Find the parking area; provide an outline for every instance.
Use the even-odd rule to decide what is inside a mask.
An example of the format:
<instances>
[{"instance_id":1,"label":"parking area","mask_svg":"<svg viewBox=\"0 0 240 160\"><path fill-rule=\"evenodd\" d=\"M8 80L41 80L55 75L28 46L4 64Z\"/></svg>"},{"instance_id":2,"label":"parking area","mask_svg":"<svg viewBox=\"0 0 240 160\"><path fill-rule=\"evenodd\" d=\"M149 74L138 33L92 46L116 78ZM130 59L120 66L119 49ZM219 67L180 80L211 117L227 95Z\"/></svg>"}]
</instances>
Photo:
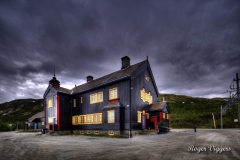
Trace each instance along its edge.
<instances>
[{"instance_id":1,"label":"parking area","mask_svg":"<svg viewBox=\"0 0 240 160\"><path fill-rule=\"evenodd\" d=\"M127 138L117 138L95 137L79 135L53 136L47 134L35 133L0 132L0 159L8 160L27 159L41 160L50 159L142 159L146 160L164 159L168 160L185 159L240 159L240 130L236 129L222 130L211 129L213 130L197 130L197 133L192 130L173 130L167 134L153 135L139 135L129 139Z\"/></svg>"}]
</instances>

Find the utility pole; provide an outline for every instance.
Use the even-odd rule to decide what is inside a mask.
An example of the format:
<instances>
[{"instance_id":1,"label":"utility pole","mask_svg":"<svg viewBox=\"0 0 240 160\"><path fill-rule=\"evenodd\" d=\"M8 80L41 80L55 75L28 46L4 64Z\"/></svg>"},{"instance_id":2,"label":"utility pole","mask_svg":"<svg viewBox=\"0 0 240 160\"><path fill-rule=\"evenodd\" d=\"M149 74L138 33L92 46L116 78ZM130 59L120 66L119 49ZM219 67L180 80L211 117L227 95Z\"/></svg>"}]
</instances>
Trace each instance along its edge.
<instances>
[{"instance_id":1,"label":"utility pole","mask_svg":"<svg viewBox=\"0 0 240 160\"><path fill-rule=\"evenodd\" d=\"M236 94L237 92L238 109L238 115L239 129L240 127L240 97L239 93L240 95L239 91L240 93L239 88L239 82L238 73L236 73L236 79L233 80L236 81L237 89Z\"/></svg>"},{"instance_id":2,"label":"utility pole","mask_svg":"<svg viewBox=\"0 0 240 160\"><path fill-rule=\"evenodd\" d=\"M216 125L215 121L214 114L212 113L214 125L215 130L216 129Z\"/></svg>"}]
</instances>

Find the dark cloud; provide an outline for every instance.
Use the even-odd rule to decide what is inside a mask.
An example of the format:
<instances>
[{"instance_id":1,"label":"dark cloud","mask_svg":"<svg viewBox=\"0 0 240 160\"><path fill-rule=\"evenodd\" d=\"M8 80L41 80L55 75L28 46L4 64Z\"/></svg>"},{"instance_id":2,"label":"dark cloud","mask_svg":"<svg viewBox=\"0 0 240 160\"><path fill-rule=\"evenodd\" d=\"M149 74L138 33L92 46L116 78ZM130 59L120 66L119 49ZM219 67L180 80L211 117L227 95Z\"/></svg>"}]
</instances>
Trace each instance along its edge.
<instances>
[{"instance_id":1,"label":"dark cloud","mask_svg":"<svg viewBox=\"0 0 240 160\"><path fill-rule=\"evenodd\" d=\"M53 68L56 67L56 74L62 86L70 87L84 83L87 75L91 75L97 78L121 68L120 60L122 56L129 55L132 64L144 60L148 56L160 92L206 97L227 96L222 94L228 87L236 73L240 71L239 63L240 55L240 2L236 0L228 1L229 0L209 1L200 0L168 1L141 1L137 0L127 1L110 0L96 1L66 1L60 0L46 1L34 1L0 1L0 84L0 103L18 98L41 98L53 74Z\"/></svg>"}]
</instances>

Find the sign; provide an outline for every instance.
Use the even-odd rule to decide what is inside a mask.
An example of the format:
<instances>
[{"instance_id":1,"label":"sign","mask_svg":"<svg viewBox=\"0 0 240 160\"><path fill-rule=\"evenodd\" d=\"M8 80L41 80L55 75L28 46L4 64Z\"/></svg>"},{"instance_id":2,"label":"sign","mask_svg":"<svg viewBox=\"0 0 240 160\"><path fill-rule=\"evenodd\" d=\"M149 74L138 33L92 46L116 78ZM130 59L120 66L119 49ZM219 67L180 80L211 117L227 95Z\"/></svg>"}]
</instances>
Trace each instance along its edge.
<instances>
[{"instance_id":1,"label":"sign","mask_svg":"<svg viewBox=\"0 0 240 160\"><path fill-rule=\"evenodd\" d=\"M149 82L150 80L150 79L146 74L145 76L145 80Z\"/></svg>"},{"instance_id":2,"label":"sign","mask_svg":"<svg viewBox=\"0 0 240 160\"><path fill-rule=\"evenodd\" d=\"M141 91L140 89L140 99L144 102L149 102L147 103L152 104L152 96L150 92L147 93L147 91L146 93L144 87Z\"/></svg>"},{"instance_id":3,"label":"sign","mask_svg":"<svg viewBox=\"0 0 240 160\"><path fill-rule=\"evenodd\" d=\"M234 122L238 122L238 119L234 119Z\"/></svg>"}]
</instances>

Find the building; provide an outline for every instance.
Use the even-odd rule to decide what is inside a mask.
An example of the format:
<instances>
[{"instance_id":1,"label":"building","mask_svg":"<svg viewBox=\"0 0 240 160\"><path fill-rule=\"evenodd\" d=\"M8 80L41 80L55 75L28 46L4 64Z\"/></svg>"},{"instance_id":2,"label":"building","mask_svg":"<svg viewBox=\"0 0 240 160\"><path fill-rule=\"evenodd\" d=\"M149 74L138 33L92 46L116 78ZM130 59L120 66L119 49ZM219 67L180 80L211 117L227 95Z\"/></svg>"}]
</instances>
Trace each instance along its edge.
<instances>
[{"instance_id":1,"label":"building","mask_svg":"<svg viewBox=\"0 0 240 160\"><path fill-rule=\"evenodd\" d=\"M95 134L108 133L109 135L118 134L126 134L145 129L157 129L157 125L162 125L169 126L170 112L166 102L157 102L158 94L159 94L148 59L133 65L130 65L130 58L126 56L122 58L122 65L121 69L117 71L96 79L91 76L87 76L86 83L76 86L70 90L62 87L60 87L60 83L55 76L49 81L49 85L44 94L44 124L46 129L56 131L71 131L78 132L81 134Z\"/></svg>"},{"instance_id":2,"label":"building","mask_svg":"<svg viewBox=\"0 0 240 160\"><path fill-rule=\"evenodd\" d=\"M28 129L33 129L37 130L35 129L40 129L44 128L44 111L43 111L36 113L36 114L29 118L27 122L25 122L25 127L23 128Z\"/></svg>"}]
</instances>

